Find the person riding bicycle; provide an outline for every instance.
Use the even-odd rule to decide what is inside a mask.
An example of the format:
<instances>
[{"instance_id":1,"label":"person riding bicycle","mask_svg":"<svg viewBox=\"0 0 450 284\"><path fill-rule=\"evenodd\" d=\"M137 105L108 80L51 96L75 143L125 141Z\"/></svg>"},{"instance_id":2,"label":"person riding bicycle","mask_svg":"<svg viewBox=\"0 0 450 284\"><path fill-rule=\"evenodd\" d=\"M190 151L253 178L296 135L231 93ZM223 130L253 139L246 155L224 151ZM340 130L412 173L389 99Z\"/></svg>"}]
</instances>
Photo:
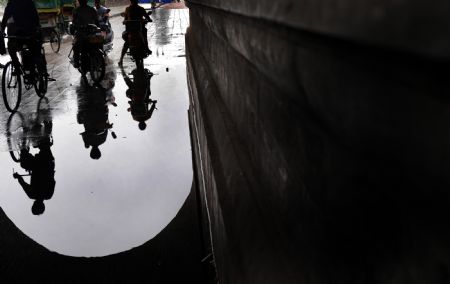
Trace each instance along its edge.
<instances>
[{"instance_id":1,"label":"person riding bicycle","mask_svg":"<svg viewBox=\"0 0 450 284\"><path fill-rule=\"evenodd\" d=\"M2 35L7 27L8 36L22 37L20 38L9 38L8 43L8 51L16 70L19 70L20 62L16 53L22 50L24 45L28 46L31 52L33 59L37 64L40 72L46 72L46 68L45 55L41 54L42 44L42 36L40 32L40 23L38 13L34 3L32 0L10 0L5 8L3 18L1 24L1 31ZM25 68L29 67L29 62L24 62Z\"/></svg>"},{"instance_id":2,"label":"person riding bicycle","mask_svg":"<svg viewBox=\"0 0 450 284\"><path fill-rule=\"evenodd\" d=\"M93 25L99 26L98 16L97 15L97 11L92 7L87 4L87 0L79 0L79 6L73 10L73 24L75 28L76 32L73 45L73 53L74 51L73 60L73 66L77 69L80 65L80 60L81 50L86 41L87 34L84 32L82 28L90 24L95 24Z\"/></svg>"},{"instance_id":3,"label":"person riding bicycle","mask_svg":"<svg viewBox=\"0 0 450 284\"><path fill-rule=\"evenodd\" d=\"M111 25L109 21L109 15L110 9L105 7L106 6L101 5L100 0L95 0L94 3L94 8L96 9L98 17L99 25L102 31L102 34L105 40L105 42L112 42L113 38L113 34Z\"/></svg>"},{"instance_id":4,"label":"person riding bicycle","mask_svg":"<svg viewBox=\"0 0 450 284\"><path fill-rule=\"evenodd\" d=\"M145 21L152 22L151 18L146 11L142 6L138 5L138 0L130 0L130 5L126 9L124 13L124 22L126 25L127 21L142 21L142 28L141 30L144 46L148 55L152 53L148 46L147 31L144 25ZM122 49L121 56L119 61L119 65L122 65L123 59L129 47L129 44L126 32L123 36L124 41L125 41Z\"/></svg>"}]
</instances>

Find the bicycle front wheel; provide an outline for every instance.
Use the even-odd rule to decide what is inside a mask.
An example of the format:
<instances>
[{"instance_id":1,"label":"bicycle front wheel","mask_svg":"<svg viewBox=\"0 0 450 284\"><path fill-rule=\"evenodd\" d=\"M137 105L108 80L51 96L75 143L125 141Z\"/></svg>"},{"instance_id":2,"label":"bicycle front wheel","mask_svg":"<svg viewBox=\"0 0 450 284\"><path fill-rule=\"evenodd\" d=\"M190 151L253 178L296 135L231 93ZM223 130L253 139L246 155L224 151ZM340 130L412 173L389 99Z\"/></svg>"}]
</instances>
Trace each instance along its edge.
<instances>
[{"instance_id":1,"label":"bicycle front wheel","mask_svg":"<svg viewBox=\"0 0 450 284\"><path fill-rule=\"evenodd\" d=\"M20 104L21 98L22 85L21 80L20 70L16 71L11 61L5 65L3 71L2 82L2 86L3 98L6 109L10 112L15 112L18 108Z\"/></svg>"}]
</instances>

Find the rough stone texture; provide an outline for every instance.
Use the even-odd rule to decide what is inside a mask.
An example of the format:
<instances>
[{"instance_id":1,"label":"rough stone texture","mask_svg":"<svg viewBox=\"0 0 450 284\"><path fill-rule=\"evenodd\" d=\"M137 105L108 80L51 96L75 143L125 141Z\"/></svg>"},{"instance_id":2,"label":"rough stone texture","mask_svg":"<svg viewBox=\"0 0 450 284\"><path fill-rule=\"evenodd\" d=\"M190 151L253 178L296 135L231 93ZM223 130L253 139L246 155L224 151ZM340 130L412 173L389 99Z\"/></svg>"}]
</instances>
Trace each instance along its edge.
<instances>
[{"instance_id":1,"label":"rough stone texture","mask_svg":"<svg viewBox=\"0 0 450 284\"><path fill-rule=\"evenodd\" d=\"M339 26L351 40L338 39L339 33L327 28L327 33L315 34L310 31L321 32L318 20L305 32L303 12L321 5L298 0L290 7L293 12L284 14L278 8L294 1L189 1L191 25L186 38L187 45L193 148L202 200L209 213L212 242L219 283L448 283L450 262L449 236L450 136L447 125L450 120L450 63L435 61L441 55L428 48L420 58L403 51L420 51L409 43L397 50L382 48L397 45L387 37L373 45L361 44L360 35L368 36L363 22L351 29L349 22L359 20L349 16L365 9L368 14L373 7L367 3L355 6L354 10L344 8L350 1L342 2L340 17L350 26ZM430 16L431 10L443 11L449 7L446 1L422 9L422 15L414 4L397 1L398 7L406 7L404 18L423 17L431 21L448 19ZM398 34L416 29L413 24L385 19L374 28ZM332 8L334 2L318 1L324 7ZM378 1L387 10L393 5ZM429 33L433 40L439 40L438 34ZM327 16L339 17L335 12Z\"/></svg>"},{"instance_id":2,"label":"rough stone texture","mask_svg":"<svg viewBox=\"0 0 450 284\"><path fill-rule=\"evenodd\" d=\"M141 246L122 253L104 257L92 258L80 258L63 256L48 250L35 242L22 233L8 218L0 209L0 270L2 283L26 283L30 282L41 283L128 283L132 282L141 283L206 283L201 263L202 253L197 220L196 195L192 192L176 217L164 230L153 239Z\"/></svg>"},{"instance_id":3,"label":"rough stone texture","mask_svg":"<svg viewBox=\"0 0 450 284\"><path fill-rule=\"evenodd\" d=\"M438 0L428 3L418 0L318 0L287 0L271 1L249 0L245 1L235 0L226 1L216 0L190 0L186 2L217 8L221 10L246 16L270 21L273 25L278 24L331 36L383 46L450 59L450 2L446 0Z\"/></svg>"}]
</instances>

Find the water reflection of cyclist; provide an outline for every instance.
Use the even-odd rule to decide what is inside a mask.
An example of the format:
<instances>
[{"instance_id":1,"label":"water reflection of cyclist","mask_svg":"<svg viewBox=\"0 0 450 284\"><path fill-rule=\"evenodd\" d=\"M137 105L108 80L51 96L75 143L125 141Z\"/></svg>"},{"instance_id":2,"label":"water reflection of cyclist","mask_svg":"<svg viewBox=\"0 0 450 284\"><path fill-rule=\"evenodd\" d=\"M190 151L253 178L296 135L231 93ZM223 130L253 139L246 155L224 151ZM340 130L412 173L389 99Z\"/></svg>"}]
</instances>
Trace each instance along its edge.
<instances>
[{"instance_id":1,"label":"water reflection of cyclist","mask_svg":"<svg viewBox=\"0 0 450 284\"><path fill-rule=\"evenodd\" d=\"M6 6L1 24L1 32L3 34L7 26L8 34L9 36L30 37L30 39L20 39L12 38L8 40L8 51L15 67L19 67L19 60L17 55L17 51L21 51L24 44L28 45L33 55L33 60L35 60L41 72L46 72L45 63L45 59L41 54L42 42L40 32L40 23L37 10L33 1L29 0L10 0Z\"/></svg>"},{"instance_id":2,"label":"water reflection of cyclist","mask_svg":"<svg viewBox=\"0 0 450 284\"><path fill-rule=\"evenodd\" d=\"M150 97L151 93L150 86L150 81L153 75L148 69L141 70L135 69L131 73L133 76L133 81L126 73L122 67L121 71L128 88L126 92L126 97L130 98L128 111L130 112L134 120L138 122L138 126L140 130L145 130L147 126L146 121L150 119L156 107L156 100L151 100Z\"/></svg>"},{"instance_id":3,"label":"water reflection of cyclist","mask_svg":"<svg viewBox=\"0 0 450 284\"><path fill-rule=\"evenodd\" d=\"M103 144L107 140L108 130L112 128L113 124L110 123L108 118L109 112L108 105L108 101L114 99L108 97L105 89L101 88L97 88L89 91L86 95L81 89L78 93L78 110L77 119L79 124L83 124L85 131L81 134L86 150L91 146L90 157L93 159L97 160L101 157L101 153L99 146Z\"/></svg>"},{"instance_id":4,"label":"water reflection of cyclist","mask_svg":"<svg viewBox=\"0 0 450 284\"><path fill-rule=\"evenodd\" d=\"M29 198L35 200L32 206L32 213L35 215L41 215L45 210L44 200L51 199L54 193L55 183L54 175L55 173L55 164L53 155L50 148L53 144L51 136L52 122L45 122L45 127L46 131L49 135L42 138L38 143L37 147L39 151L36 155L32 155L27 148L21 150L20 155L20 163L21 167L31 173L31 177L29 185L24 179L23 176L15 172L12 176L17 179L22 188Z\"/></svg>"}]
</instances>

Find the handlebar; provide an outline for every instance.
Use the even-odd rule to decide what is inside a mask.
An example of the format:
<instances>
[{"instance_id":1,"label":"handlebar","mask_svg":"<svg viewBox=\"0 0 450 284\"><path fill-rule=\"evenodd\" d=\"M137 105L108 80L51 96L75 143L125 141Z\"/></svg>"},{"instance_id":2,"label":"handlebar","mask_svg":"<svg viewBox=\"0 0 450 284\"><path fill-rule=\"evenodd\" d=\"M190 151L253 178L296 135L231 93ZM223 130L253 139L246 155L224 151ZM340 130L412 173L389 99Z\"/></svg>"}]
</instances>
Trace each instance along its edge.
<instances>
[{"instance_id":1,"label":"handlebar","mask_svg":"<svg viewBox=\"0 0 450 284\"><path fill-rule=\"evenodd\" d=\"M101 30L100 27L94 24L82 25L74 25L72 24L70 28L71 30L70 34L75 34L79 32L84 32L93 33L98 32Z\"/></svg>"},{"instance_id":2,"label":"handlebar","mask_svg":"<svg viewBox=\"0 0 450 284\"><path fill-rule=\"evenodd\" d=\"M73 23L73 27L76 29L86 29L90 28L94 29L98 28L98 26L94 24L80 25L74 25Z\"/></svg>"},{"instance_id":3,"label":"handlebar","mask_svg":"<svg viewBox=\"0 0 450 284\"><path fill-rule=\"evenodd\" d=\"M1 38L18 39L24 40L28 40L37 39L37 36L17 36L2 34L4 35L0 35Z\"/></svg>"},{"instance_id":4,"label":"handlebar","mask_svg":"<svg viewBox=\"0 0 450 284\"><path fill-rule=\"evenodd\" d=\"M124 23L129 22L135 22L148 23L149 21L145 19L141 20L125 20L123 21Z\"/></svg>"}]
</instances>

